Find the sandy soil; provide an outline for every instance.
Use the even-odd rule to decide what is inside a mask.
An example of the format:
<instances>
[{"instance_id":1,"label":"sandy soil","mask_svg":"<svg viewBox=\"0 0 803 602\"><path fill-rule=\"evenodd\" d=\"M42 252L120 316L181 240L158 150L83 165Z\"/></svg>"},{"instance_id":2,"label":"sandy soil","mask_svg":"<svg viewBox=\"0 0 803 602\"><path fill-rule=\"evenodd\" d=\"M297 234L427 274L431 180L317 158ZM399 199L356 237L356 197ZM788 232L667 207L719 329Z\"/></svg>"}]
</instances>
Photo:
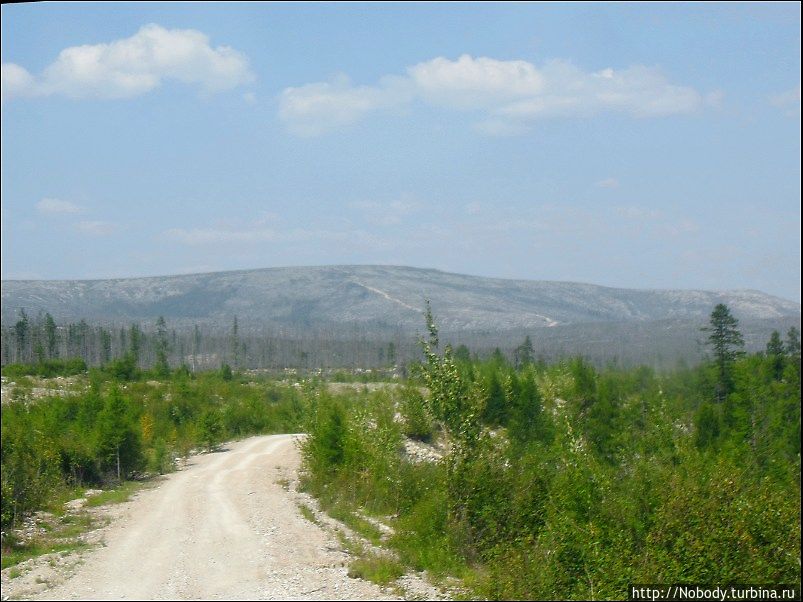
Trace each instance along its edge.
<instances>
[{"instance_id":1,"label":"sandy soil","mask_svg":"<svg viewBox=\"0 0 803 602\"><path fill-rule=\"evenodd\" d=\"M63 582L26 599L85 599L118 600L194 599L257 600L400 599L394 594L366 581L347 577L348 558L330 533L306 520L300 514L292 492L286 491L286 483L295 476L300 461L295 435L277 435L251 438L227 445L227 450L193 457L185 469L168 476L158 487L140 492L104 533L105 545L85 554L83 561Z\"/></svg>"}]
</instances>

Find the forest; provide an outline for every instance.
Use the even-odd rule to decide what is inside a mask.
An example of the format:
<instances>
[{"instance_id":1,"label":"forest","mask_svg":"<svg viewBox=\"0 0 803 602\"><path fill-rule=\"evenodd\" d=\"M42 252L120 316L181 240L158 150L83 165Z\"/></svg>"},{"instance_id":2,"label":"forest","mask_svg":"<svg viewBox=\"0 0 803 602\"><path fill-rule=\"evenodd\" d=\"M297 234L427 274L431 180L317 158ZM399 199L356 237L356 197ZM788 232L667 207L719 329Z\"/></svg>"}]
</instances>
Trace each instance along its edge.
<instances>
[{"instance_id":1,"label":"forest","mask_svg":"<svg viewBox=\"0 0 803 602\"><path fill-rule=\"evenodd\" d=\"M529 336L508 355L498 351L480 359L468 347L444 345L430 310L426 312L428 336L419 341L420 360L409 365L407 377L378 390L359 389L335 393L320 376L250 375L226 363L204 372L170 360L171 339L163 321L150 339L146 369L140 332L133 328L123 333L128 346L96 367L62 350L53 354L45 327L32 347L41 351L33 362L5 364L2 433L2 524L4 533L36 510L46 508L78 487L108 486L174 470L178 457L255 433L304 432L302 485L334 516L353 517L363 513L389 524L395 532L387 543L402 566L426 571L436 579L458 578L470 596L492 599L625 599L629 583L800 583L800 342L798 329L773 333L762 352L746 354L738 323L725 305L719 305L702 331L709 351L706 362L661 373L649 367L596 366L579 356L548 363L539 359ZM32 394L54 375L73 384L68 394ZM424 461L407 453L413 444L431 455Z\"/></svg>"},{"instance_id":2,"label":"forest","mask_svg":"<svg viewBox=\"0 0 803 602\"><path fill-rule=\"evenodd\" d=\"M413 329L376 323L347 323L314 326L306 323L267 326L234 314L224 320L191 322L186 319L155 317L151 319L110 321L96 320L58 321L48 312L29 313L23 308L5 315L0 330L0 362L4 366L17 363L44 366L50 360L81 359L89 367L100 367L134 353L138 367L150 368L161 354L174 366L185 364L192 372L216 370L225 362L235 369L275 373L290 369L323 373L340 370L394 370L403 377L406 365L419 361L421 353L418 338L422 325ZM671 370L679 365L696 364L705 357L705 348L701 341L698 319L667 319L655 321L584 322L560 324L550 328L514 329L441 329L441 338L456 348L467 348L475 359L486 359L498 349L511 361L515 361L516 349L525 337L530 338L536 360L550 363L579 354L599 369L613 361L628 367L647 365L661 371ZM739 320L747 351L761 351L772 329L787 332L790 327L800 328L800 317L792 315L774 318Z\"/></svg>"}]
</instances>

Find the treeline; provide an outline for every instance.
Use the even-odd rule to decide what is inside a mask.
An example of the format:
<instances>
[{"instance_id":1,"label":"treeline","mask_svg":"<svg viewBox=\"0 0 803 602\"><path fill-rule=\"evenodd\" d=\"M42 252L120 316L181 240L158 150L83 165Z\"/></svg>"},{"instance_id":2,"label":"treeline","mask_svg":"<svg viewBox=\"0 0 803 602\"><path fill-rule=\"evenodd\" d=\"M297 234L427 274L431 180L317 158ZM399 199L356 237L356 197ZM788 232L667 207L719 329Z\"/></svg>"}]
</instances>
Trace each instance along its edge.
<instances>
[{"instance_id":1,"label":"treeline","mask_svg":"<svg viewBox=\"0 0 803 602\"><path fill-rule=\"evenodd\" d=\"M48 361L66 358L79 358L89 366L102 366L133 355L137 367L146 369L165 363L173 368L186 365L192 372L219 368L224 362L237 369L283 369L288 367L304 369L394 367L417 355L416 341L397 332L377 334L354 327L332 332L280 329L276 331L243 329L235 315L228 329L200 325L173 327L162 317L149 324L132 323L124 326L109 324L90 324L84 320L59 325L48 312L31 317L22 309L16 322L0 326L0 360L3 366L14 364L43 364Z\"/></svg>"},{"instance_id":2,"label":"treeline","mask_svg":"<svg viewBox=\"0 0 803 602\"><path fill-rule=\"evenodd\" d=\"M294 387L268 382L246 384L225 367L222 371L194 376L186 371L177 371L161 381L120 381L99 370L91 370L85 389L33 401L21 391L12 392L13 400L3 399L2 442L2 500L0 509L3 531L28 513L43 508L74 488L109 486L146 472L163 473L172 470L176 459L194 448L212 448L222 441L255 433L298 432L304 407L302 397Z\"/></svg>"},{"instance_id":3,"label":"treeline","mask_svg":"<svg viewBox=\"0 0 803 602\"><path fill-rule=\"evenodd\" d=\"M744 354L738 324L725 306L718 306L705 333L710 352L707 363L661 375L648 368L599 370L580 358L546 366L524 356L517 367L500 355L482 362L461 358L448 346L443 350L432 319L417 384L428 387L426 398L413 386L395 398L383 393L348 399L319 392L312 405L304 448L305 486L330 509L366 512L390 521L395 533L388 541L405 564L434 573L460 575L476 596L488 599L625 599L631 583L800 583L800 334L793 328L785 340L775 332L762 353ZM440 462L416 462L399 453L406 437L435 442L444 455Z\"/></svg>"},{"instance_id":4,"label":"treeline","mask_svg":"<svg viewBox=\"0 0 803 602\"><path fill-rule=\"evenodd\" d=\"M217 369L225 362L237 369L283 370L289 368L305 371L348 369L397 369L403 375L405 366L418 360L420 353L416 333L382 324L345 324L324 326L305 323L292 327L240 323L235 315L225 324L206 321L194 324L185 318L151 320L129 323L57 322L48 312L30 316L22 309L13 320L6 319L0 327L0 361L4 367L10 364L42 364L47 361L80 358L89 366L102 366L134 352L138 368L148 369L157 364L161 350L170 368L176 368L184 364L192 371ZM670 370L681 364L698 364L704 354L696 324L687 319L652 322L569 324L523 331L491 332L457 331L440 334L454 346L470 348L474 359L488 358L497 348L511 363L526 334L530 337L540 360L550 362L581 354L598 368L614 361L623 366L649 365L660 370ZM759 351L772 329L785 331L791 326L800 327L800 319L791 316L772 320L753 320L741 325L747 350Z\"/></svg>"}]
</instances>

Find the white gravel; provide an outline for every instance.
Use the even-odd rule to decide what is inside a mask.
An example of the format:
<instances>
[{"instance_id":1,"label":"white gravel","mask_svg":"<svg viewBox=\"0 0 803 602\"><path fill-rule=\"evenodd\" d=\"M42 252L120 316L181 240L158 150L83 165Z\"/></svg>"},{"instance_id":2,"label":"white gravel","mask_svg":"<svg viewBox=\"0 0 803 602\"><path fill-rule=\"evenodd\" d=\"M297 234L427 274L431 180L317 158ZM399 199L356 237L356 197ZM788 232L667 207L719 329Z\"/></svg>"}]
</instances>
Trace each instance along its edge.
<instances>
[{"instance_id":1,"label":"white gravel","mask_svg":"<svg viewBox=\"0 0 803 602\"><path fill-rule=\"evenodd\" d=\"M140 492L104 533L105 546L86 553L82 563L52 587L27 599L49 600L82 599L102 600L336 600L377 600L400 599L395 591L385 590L372 583L347 577L348 556L329 532L301 517L292 494L280 485L295 476L300 461L294 435L276 435L252 438L229 444L226 451L195 456L183 470L168 476L160 486Z\"/></svg>"}]
</instances>

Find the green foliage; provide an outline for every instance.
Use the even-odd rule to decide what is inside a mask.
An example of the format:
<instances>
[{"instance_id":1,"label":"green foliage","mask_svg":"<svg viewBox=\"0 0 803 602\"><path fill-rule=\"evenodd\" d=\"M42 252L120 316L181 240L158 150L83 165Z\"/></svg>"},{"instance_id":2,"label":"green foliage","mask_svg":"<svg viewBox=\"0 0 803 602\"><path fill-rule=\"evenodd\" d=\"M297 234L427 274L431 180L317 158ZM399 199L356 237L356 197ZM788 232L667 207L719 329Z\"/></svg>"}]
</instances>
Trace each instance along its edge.
<instances>
[{"instance_id":1,"label":"green foliage","mask_svg":"<svg viewBox=\"0 0 803 602\"><path fill-rule=\"evenodd\" d=\"M395 581L402 576L405 572L403 565L396 560L386 555L371 554L357 559L350 564L348 572L349 577L365 579L378 584L378 585L385 586Z\"/></svg>"},{"instance_id":2,"label":"green foliage","mask_svg":"<svg viewBox=\"0 0 803 602\"><path fill-rule=\"evenodd\" d=\"M133 381L139 379L140 372L137 366L137 357L134 351L128 353L121 358L111 361L104 367L104 371L111 377L123 381Z\"/></svg>"},{"instance_id":3,"label":"green foliage","mask_svg":"<svg viewBox=\"0 0 803 602\"><path fill-rule=\"evenodd\" d=\"M723 304L718 304L711 313L709 326L700 329L709 333L708 343L713 353L718 376L717 391L717 401L722 401L726 395L730 393L733 387L731 367L744 346L744 340L738 329L738 321L730 312L729 308Z\"/></svg>"},{"instance_id":4,"label":"green foliage","mask_svg":"<svg viewBox=\"0 0 803 602\"><path fill-rule=\"evenodd\" d=\"M231 381L233 378L233 374L230 364L224 363L221 367L221 378L225 381Z\"/></svg>"},{"instance_id":5,"label":"green foliage","mask_svg":"<svg viewBox=\"0 0 803 602\"><path fill-rule=\"evenodd\" d=\"M703 449L707 448L715 444L720 434L720 418L717 411L711 403L705 402L700 405L695 417L695 443L698 448Z\"/></svg>"},{"instance_id":6,"label":"green foliage","mask_svg":"<svg viewBox=\"0 0 803 602\"><path fill-rule=\"evenodd\" d=\"M527 335L523 343L517 347L514 354L516 367L520 369L534 362L534 349L529 335Z\"/></svg>"},{"instance_id":7,"label":"green foliage","mask_svg":"<svg viewBox=\"0 0 803 602\"><path fill-rule=\"evenodd\" d=\"M432 439L434 432L434 423L423 395L416 387L408 386L402 390L399 405L399 411L403 420L403 433L409 438L421 441L428 442Z\"/></svg>"},{"instance_id":8,"label":"green foliage","mask_svg":"<svg viewBox=\"0 0 803 602\"><path fill-rule=\"evenodd\" d=\"M484 408L482 419L484 423L493 426L500 426L506 424L508 420L508 406L506 396L499 378L498 373L495 369L487 380Z\"/></svg>"},{"instance_id":9,"label":"green foliage","mask_svg":"<svg viewBox=\"0 0 803 602\"><path fill-rule=\"evenodd\" d=\"M43 360L35 364L10 364L2 367L2 375L12 378L17 378L23 376L37 376L47 378L58 376L71 376L86 373L87 366L84 360L79 358L71 358L67 359L51 359Z\"/></svg>"},{"instance_id":10,"label":"green foliage","mask_svg":"<svg viewBox=\"0 0 803 602\"><path fill-rule=\"evenodd\" d=\"M304 446L305 485L335 515L351 522L356 509L393 517L394 534L388 541L403 564L435 574L462 576L472 598L491 599L622 599L629 583L800 583L800 363L791 359L785 344L779 376L777 345L771 345L766 354L740 355L736 339L726 336L728 389L722 389L721 362L715 356L710 363L661 375L647 368L598 370L580 357L550 366L527 363L516 369L497 357L481 362L457 362L448 347L440 354L438 332L427 307L428 340L422 342L425 360L416 376L430 392L422 400L404 388L393 398L378 393L332 399L316 391L311 394L317 417ZM398 410L407 437L419 431L409 426L423 404L434 423L431 440L450 450L440 462L413 461L398 452L400 429L393 425L392 414Z\"/></svg>"},{"instance_id":11,"label":"green foliage","mask_svg":"<svg viewBox=\"0 0 803 602\"><path fill-rule=\"evenodd\" d=\"M206 409L200 416L198 423L198 434L199 440L203 445L207 451L212 451L221 443L224 432L224 427L221 415L216 409Z\"/></svg>"},{"instance_id":12,"label":"green foliage","mask_svg":"<svg viewBox=\"0 0 803 602\"><path fill-rule=\"evenodd\" d=\"M89 375L90 388L68 396L46 398L33 402L4 400L2 427L2 504L0 508L3 529L18 522L28 513L45 507L68 489L88 486L105 488L128 478L139 477L144 470L162 474L173 470L176 457L200 446L210 447L224 440L256 433L299 432L304 409L300 394L290 387L264 381L254 386L224 381L219 374L200 374L194 379L179 377L155 383L132 380L122 384L106 371L95 370Z\"/></svg>"},{"instance_id":13,"label":"green foliage","mask_svg":"<svg viewBox=\"0 0 803 602\"><path fill-rule=\"evenodd\" d=\"M305 462L311 471L330 471L340 466L345 462L346 412L345 408L340 400L319 393L311 413L306 430L308 435L303 448Z\"/></svg>"}]
</instances>

